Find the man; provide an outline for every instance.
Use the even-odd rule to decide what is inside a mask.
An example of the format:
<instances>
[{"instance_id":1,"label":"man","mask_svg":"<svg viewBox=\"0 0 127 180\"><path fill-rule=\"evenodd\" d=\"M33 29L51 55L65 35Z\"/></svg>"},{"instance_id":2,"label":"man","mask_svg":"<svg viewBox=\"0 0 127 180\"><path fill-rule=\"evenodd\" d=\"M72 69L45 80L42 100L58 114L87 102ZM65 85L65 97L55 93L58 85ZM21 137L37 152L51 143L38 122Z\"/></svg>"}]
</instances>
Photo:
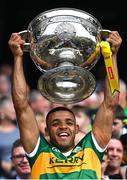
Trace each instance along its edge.
<instances>
[{"instance_id":1,"label":"man","mask_svg":"<svg viewBox=\"0 0 127 180\"><path fill-rule=\"evenodd\" d=\"M50 108L50 102L42 96L40 92L38 90L32 89L29 94L29 103L31 106L35 114L36 113L43 113L44 115L45 116L49 110Z\"/></svg>"},{"instance_id":2,"label":"man","mask_svg":"<svg viewBox=\"0 0 127 180\"><path fill-rule=\"evenodd\" d=\"M107 149L107 157L108 161L107 166L104 173L106 175L110 178L108 179L127 179L127 166L121 166L123 161L123 155L124 151L123 146L120 140L118 139L112 138L109 142Z\"/></svg>"},{"instance_id":3,"label":"man","mask_svg":"<svg viewBox=\"0 0 127 180\"><path fill-rule=\"evenodd\" d=\"M105 92L105 98L96 115L92 129L92 132L88 133L77 146L74 145L75 135L78 131L78 127L76 124L76 120L74 115L68 108L60 107L49 112L46 117L47 129L46 131L50 138L50 146L43 137L40 137L40 133L38 127L34 114L27 100L26 83L23 71L23 51L21 47L23 46L24 42L18 33L12 33L9 41L9 45L14 56L13 84L12 94L15 107L18 119L22 143L24 148L28 155L32 170L32 178L35 179L76 179L94 179L101 178L101 162L104 151L111 137L114 106L118 101L119 93L120 92L116 91L112 94L107 80ZM117 55L118 50L122 41L121 37L119 35L117 31L112 31L107 41L111 43L113 63L117 74L117 67L116 63ZM118 81L118 74L117 79Z\"/></svg>"},{"instance_id":4,"label":"man","mask_svg":"<svg viewBox=\"0 0 127 180\"><path fill-rule=\"evenodd\" d=\"M117 104L115 107L115 109L114 116L115 116L113 121L112 130L112 137L116 138L120 138L121 136L122 135L127 133L127 128L125 128L125 125L123 121L125 116L124 114L124 110L121 105Z\"/></svg>"},{"instance_id":5,"label":"man","mask_svg":"<svg viewBox=\"0 0 127 180\"><path fill-rule=\"evenodd\" d=\"M20 139L18 139L13 143L12 150L12 155L11 157L14 168L16 172L16 179L31 179L31 169L28 161L26 157L24 149L21 143Z\"/></svg>"},{"instance_id":6,"label":"man","mask_svg":"<svg viewBox=\"0 0 127 180\"><path fill-rule=\"evenodd\" d=\"M75 116L76 121L76 125L77 123L79 127L79 130L77 134L76 135L75 140L75 144L79 144L77 143L90 131L91 127L91 121L89 115L87 114L86 107L84 107L80 105L73 105L71 109L73 112Z\"/></svg>"},{"instance_id":7,"label":"man","mask_svg":"<svg viewBox=\"0 0 127 180\"><path fill-rule=\"evenodd\" d=\"M9 96L10 94L10 82L7 76L3 74L0 74L0 97L5 96Z\"/></svg>"}]
</instances>

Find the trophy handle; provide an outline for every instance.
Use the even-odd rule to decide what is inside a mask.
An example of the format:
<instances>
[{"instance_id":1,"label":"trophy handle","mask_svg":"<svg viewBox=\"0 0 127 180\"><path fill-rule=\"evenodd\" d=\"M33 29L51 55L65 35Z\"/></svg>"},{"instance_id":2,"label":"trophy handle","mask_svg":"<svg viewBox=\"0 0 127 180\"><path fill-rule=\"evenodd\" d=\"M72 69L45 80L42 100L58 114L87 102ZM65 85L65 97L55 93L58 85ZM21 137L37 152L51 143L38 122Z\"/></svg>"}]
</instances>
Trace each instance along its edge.
<instances>
[{"instance_id":1,"label":"trophy handle","mask_svg":"<svg viewBox=\"0 0 127 180\"><path fill-rule=\"evenodd\" d=\"M30 52L30 43L26 42L28 41L28 35L29 31L27 30L22 30L24 31L20 31L19 34L21 37L25 42L23 46L23 51L26 52Z\"/></svg>"},{"instance_id":2,"label":"trophy handle","mask_svg":"<svg viewBox=\"0 0 127 180\"><path fill-rule=\"evenodd\" d=\"M106 29L103 29L99 31L100 35L102 41L104 41L108 38L110 33L111 33L111 31Z\"/></svg>"}]
</instances>

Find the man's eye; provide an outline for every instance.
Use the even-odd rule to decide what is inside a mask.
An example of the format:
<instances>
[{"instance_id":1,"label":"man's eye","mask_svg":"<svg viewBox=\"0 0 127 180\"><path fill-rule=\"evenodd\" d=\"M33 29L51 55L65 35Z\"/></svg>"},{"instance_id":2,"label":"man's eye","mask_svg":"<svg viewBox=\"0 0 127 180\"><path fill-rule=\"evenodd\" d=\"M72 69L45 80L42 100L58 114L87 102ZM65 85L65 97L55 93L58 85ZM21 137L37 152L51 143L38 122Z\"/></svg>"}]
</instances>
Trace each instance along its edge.
<instances>
[{"instance_id":1,"label":"man's eye","mask_svg":"<svg viewBox=\"0 0 127 180\"><path fill-rule=\"evenodd\" d=\"M56 122L51 124L53 125L51 126L57 126L59 124Z\"/></svg>"},{"instance_id":2,"label":"man's eye","mask_svg":"<svg viewBox=\"0 0 127 180\"><path fill-rule=\"evenodd\" d=\"M72 122L67 122L68 125L74 125L74 123Z\"/></svg>"}]
</instances>

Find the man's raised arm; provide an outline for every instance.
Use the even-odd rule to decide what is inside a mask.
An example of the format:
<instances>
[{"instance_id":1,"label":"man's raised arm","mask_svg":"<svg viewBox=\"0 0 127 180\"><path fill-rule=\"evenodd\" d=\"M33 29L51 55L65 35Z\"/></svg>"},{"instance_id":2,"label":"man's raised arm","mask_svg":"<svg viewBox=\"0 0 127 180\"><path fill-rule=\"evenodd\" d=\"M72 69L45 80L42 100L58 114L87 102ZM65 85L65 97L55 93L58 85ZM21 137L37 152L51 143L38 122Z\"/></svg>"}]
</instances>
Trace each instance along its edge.
<instances>
[{"instance_id":1,"label":"man's raised arm","mask_svg":"<svg viewBox=\"0 0 127 180\"><path fill-rule=\"evenodd\" d=\"M21 140L23 145L26 152L29 153L33 150L37 142L39 135L39 131L35 118L34 114L27 100L27 86L24 75L23 64L23 51L22 49L24 42L18 33L12 33L8 43L13 54L14 58L13 80L12 85L12 95L13 101L17 116L18 123L20 131Z\"/></svg>"},{"instance_id":2,"label":"man's raised arm","mask_svg":"<svg viewBox=\"0 0 127 180\"><path fill-rule=\"evenodd\" d=\"M105 148L109 141L111 137L112 133L112 124L114 116L114 110L115 104L118 104L119 98L119 92L120 91L116 90L113 92L111 91L111 87L110 83L109 78L106 78L105 89L104 96L104 100L97 113L94 121L93 128L93 133L100 147ZM110 34L108 39L107 40L111 45L112 56L112 61L114 68L114 73L117 84L118 84L118 77L117 58L117 54L119 49L122 42L122 40L118 32L116 31L112 31ZM108 60L109 59L105 60L108 61Z\"/></svg>"}]
</instances>

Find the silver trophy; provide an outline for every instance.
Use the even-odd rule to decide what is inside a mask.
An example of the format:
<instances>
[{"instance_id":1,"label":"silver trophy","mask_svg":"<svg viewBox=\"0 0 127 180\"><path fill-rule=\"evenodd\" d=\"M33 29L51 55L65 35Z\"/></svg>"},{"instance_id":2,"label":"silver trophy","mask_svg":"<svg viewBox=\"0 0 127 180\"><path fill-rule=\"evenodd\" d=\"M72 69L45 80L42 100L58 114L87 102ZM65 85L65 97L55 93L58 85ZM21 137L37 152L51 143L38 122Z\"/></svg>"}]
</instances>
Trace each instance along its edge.
<instances>
[{"instance_id":1,"label":"silver trophy","mask_svg":"<svg viewBox=\"0 0 127 180\"><path fill-rule=\"evenodd\" d=\"M88 13L78 9L68 8L58 8L49 10L38 15L29 23L27 30L19 32L22 37L25 41L24 47L24 51L29 52L31 58L37 67L42 73L38 81L38 88L42 95L52 103L58 103L62 104L75 103L83 100L89 97L94 91L96 87L96 81L93 75L90 71L96 64L100 57L100 50L99 45L101 41L106 39L109 35L110 31L102 29L102 27L100 23L95 17Z\"/></svg>"}]
</instances>

